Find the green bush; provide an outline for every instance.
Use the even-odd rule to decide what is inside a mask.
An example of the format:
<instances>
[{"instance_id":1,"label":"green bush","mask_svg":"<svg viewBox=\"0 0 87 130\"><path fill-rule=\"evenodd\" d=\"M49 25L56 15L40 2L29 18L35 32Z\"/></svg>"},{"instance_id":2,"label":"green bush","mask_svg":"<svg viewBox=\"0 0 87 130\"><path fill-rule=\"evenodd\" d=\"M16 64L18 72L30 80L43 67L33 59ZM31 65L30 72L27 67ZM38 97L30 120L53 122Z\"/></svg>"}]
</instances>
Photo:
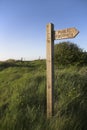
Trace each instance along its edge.
<instances>
[{"instance_id":1,"label":"green bush","mask_svg":"<svg viewBox=\"0 0 87 130\"><path fill-rule=\"evenodd\" d=\"M70 42L61 42L63 43L56 44L54 48L54 56L56 64L61 65L68 65L75 64L73 65L78 64L87 64L87 52L85 52L75 44Z\"/></svg>"}]
</instances>

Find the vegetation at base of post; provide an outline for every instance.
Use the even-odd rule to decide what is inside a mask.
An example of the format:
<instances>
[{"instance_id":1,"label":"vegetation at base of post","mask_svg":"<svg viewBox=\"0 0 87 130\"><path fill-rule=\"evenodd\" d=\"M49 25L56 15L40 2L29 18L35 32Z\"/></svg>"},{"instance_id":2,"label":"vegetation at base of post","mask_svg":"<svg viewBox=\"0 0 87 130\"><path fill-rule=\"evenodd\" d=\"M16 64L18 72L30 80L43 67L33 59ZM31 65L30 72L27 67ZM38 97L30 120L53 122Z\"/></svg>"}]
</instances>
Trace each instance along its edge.
<instances>
[{"instance_id":1,"label":"vegetation at base of post","mask_svg":"<svg viewBox=\"0 0 87 130\"><path fill-rule=\"evenodd\" d=\"M10 59L10 60L4 62L0 62L0 130L87 130L87 68L86 61L82 59L83 60L76 62L72 63L60 64L56 61L55 66L55 77L54 98L55 103L54 110L54 115L52 118L48 119L46 117L46 61L44 60L28 61L18 61ZM84 62L84 64L81 64L81 61L85 61ZM81 50L81 53L87 54Z\"/></svg>"}]
</instances>

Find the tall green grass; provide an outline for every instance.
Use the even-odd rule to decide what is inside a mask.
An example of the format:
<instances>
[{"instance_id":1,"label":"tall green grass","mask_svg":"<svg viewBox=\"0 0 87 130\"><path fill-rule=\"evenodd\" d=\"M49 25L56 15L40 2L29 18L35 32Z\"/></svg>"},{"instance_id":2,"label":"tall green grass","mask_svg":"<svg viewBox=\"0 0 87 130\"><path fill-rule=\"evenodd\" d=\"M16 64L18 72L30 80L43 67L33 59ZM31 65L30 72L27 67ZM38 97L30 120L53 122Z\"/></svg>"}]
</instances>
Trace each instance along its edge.
<instances>
[{"instance_id":1,"label":"tall green grass","mask_svg":"<svg viewBox=\"0 0 87 130\"><path fill-rule=\"evenodd\" d=\"M87 104L87 67L79 68L75 67L72 67L65 69L57 71L56 70L55 87L55 116L51 119L50 124L50 129L61 130L86 130L87 128L87 108L86 110Z\"/></svg>"},{"instance_id":2,"label":"tall green grass","mask_svg":"<svg viewBox=\"0 0 87 130\"><path fill-rule=\"evenodd\" d=\"M53 117L51 119L47 119L46 116L46 66L45 61L42 61L38 60L40 61L24 62L19 61L17 62L13 62L14 66L13 66L8 62L9 66L3 66L1 62L0 77L0 130L54 130L87 130L87 78L87 67L74 67L76 66L67 67L55 68L55 80L54 95L55 103L54 108L55 112Z\"/></svg>"}]
</instances>

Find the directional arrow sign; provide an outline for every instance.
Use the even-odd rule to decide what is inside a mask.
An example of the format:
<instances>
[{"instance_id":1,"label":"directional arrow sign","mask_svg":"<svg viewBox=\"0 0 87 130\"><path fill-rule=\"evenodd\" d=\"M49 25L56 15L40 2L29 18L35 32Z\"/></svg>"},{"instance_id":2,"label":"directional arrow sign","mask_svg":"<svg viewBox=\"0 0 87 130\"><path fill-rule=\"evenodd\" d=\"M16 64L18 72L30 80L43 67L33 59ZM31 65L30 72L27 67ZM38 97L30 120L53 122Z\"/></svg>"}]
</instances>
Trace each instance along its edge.
<instances>
[{"instance_id":1,"label":"directional arrow sign","mask_svg":"<svg viewBox=\"0 0 87 130\"><path fill-rule=\"evenodd\" d=\"M80 32L75 28L69 28L65 29L56 31L54 31L54 40L65 39L69 38L73 38Z\"/></svg>"}]
</instances>

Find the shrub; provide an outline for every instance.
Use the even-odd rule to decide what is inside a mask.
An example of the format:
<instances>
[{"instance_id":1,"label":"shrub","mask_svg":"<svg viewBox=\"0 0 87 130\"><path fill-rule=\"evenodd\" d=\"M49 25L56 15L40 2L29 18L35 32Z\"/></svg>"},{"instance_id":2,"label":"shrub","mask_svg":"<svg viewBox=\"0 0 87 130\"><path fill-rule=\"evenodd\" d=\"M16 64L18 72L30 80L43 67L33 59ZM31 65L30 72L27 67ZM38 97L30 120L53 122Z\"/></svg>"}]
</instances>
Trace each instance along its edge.
<instances>
[{"instance_id":1,"label":"shrub","mask_svg":"<svg viewBox=\"0 0 87 130\"><path fill-rule=\"evenodd\" d=\"M70 42L61 42L63 43L56 44L54 48L55 49L54 52L55 61L58 65L62 65L77 64L87 64L87 52L85 52L75 44Z\"/></svg>"}]
</instances>

